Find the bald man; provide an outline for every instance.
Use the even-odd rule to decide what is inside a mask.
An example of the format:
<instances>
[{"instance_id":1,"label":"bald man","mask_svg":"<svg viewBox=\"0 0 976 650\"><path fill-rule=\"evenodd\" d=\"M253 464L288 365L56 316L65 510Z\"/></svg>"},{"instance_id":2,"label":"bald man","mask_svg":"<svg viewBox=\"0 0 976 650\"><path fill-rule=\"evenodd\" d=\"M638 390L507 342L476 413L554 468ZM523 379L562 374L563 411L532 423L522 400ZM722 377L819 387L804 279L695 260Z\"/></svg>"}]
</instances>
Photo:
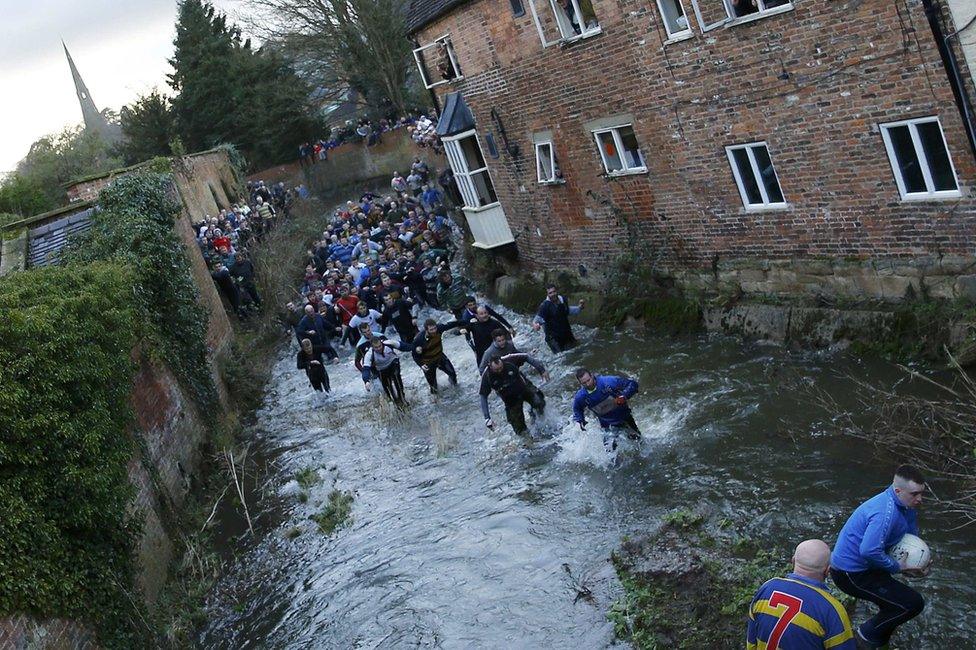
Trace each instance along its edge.
<instances>
[{"instance_id":1,"label":"bald man","mask_svg":"<svg viewBox=\"0 0 976 650\"><path fill-rule=\"evenodd\" d=\"M826 649L853 650L857 648L849 618L843 606L828 591L824 581L830 570L830 547L822 540L805 540L796 547L793 557L793 572L783 578L775 578L768 581L758 590L750 606L747 633L747 650L821 650Z\"/></svg>"}]
</instances>

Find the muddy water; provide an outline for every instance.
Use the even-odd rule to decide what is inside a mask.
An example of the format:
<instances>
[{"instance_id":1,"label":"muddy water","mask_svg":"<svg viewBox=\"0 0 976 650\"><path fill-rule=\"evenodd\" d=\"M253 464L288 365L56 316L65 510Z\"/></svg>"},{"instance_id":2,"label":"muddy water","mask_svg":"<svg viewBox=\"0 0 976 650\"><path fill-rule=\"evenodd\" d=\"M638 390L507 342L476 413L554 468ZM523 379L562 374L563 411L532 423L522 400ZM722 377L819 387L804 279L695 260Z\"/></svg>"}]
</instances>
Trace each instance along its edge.
<instances>
[{"instance_id":1,"label":"muddy water","mask_svg":"<svg viewBox=\"0 0 976 650\"><path fill-rule=\"evenodd\" d=\"M258 515L255 536L242 535L242 521L228 508L222 512L218 534L226 538L230 570L210 598L209 621L199 640L205 648L603 648L615 643L604 613L618 588L607 560L622 536L648 530L670 509L689 506L729 520L747 534L788 546L813 535L832 539L850 510L888 481L890 465L873 460L863 446L834 434L829 414L795 400L788 387L796 376L806 377L842 396L851 392L849 376L890 382L898 376L889 366L824 355L802 355L707 337L678 340L634 333L581 331L581 348L556 357L520 318L519 347L536 350L550 368L552 380L543 386L550 407L545 418L533 425L535 438L529 445L515 441L507 424L487 432L477 405L475 360L461 337L446 336L446 350L458 368L462 385L432 398L412 360L404 358L404 378L412 408L400 419L367 394L350 363L330 368L334 392L322 401L312 394L289 349L278 361L266 403L252 432L252 455L264 469L251 507ZM931 576L918 584L930 603L923 615L898 636L899 648L976 648L974 532L948 530L955 522L932 512L922 512L923 534L940 558ZM646 440L611 465L595 430L583 435L569 422L574 366L638 376L642 390L632 403ZM351 524L324 537L308 517L319 510L333 487L355 493ZM304 504L295 495L294 474L310 466L323 477ZM501 403L491 398L495 421L505 420Z\"/></svg>"}]
</instances>

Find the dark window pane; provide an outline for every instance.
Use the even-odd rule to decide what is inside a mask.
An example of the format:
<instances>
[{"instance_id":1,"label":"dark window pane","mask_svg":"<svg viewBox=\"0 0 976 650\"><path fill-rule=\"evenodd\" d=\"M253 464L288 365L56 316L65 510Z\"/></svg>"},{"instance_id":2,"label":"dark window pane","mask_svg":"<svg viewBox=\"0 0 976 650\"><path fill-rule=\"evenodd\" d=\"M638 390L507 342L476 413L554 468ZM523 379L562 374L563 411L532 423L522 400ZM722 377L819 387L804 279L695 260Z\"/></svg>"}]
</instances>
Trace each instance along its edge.
<instances>
[{"instance_id":1,"label":"dark window pane","mask_svg":"<svg viewBox=\"0 0 976 650\"><path fill-rule=\"evenodd\" d=\"M740 17L752 14L760 11L756 0L729 0L735 17Z\"/></svg>"},{"instance_id":2,"label":"dark window pane","mask_svg":"<svg viewBox=\"0 0 976 650\"><path fill-rule=\"evenodd\" d=\"M621 140L624 150L628 168L637 168L645 166L644 158L640 151L636 136L632 127L622 127L619 131Z\"/></svg>"},{"instance_id":3,"label":"dark window pane","mask_svg":"<svg viewBox=\"0 0 976 650\"><path fill-rule=\"evenodd\" d=\"M953 190L958 189L951 166L950 160L944 142L939 124L933 121L916 125L918 134L936 191Z\"/></svg>"},{"instance_id":4,"label":"dark window pane","mask_svg":"<svg viewBox=\"0 0 976 650\"><path fill-rule=\"evenodd\" d=\"M538 145L537 152L537 159L539 179L543 181L552 180L554 175L551 163L551 146L547 144Z\"/></svg>"},{"instance_id":5,"label":"dark window pane","mask_svg":"<svg viewBox=\"0 0 976 650\"><path fill-rule=\"evenodd\" d=\"M744 147L732 150L733 157L741 180L742 185L745 190L748 204L753 205L762 204L762 198L747 152Z\"/></svg>"},{"instance_id":6,"label":"dark window pane","mask_svg":"<svg viewBox=\"0 0 976 650\"><path fill-rule=\"evenodd\" d=\"M511 8L514 16L518 17L524 15L525 11L522 0L510 0Z\"/></svg>"},{"instance_id":7,"label":"dark window pane","mask_svg":"<svg viewBox=\"0 0 976 650\"><path fill-rule=\"evenodd\" d=\"M459 142L468 171L472 171L486 167L485 161L478 145L476 136L472 135L461 140Z\"/></svg>"},{"instance_id":8,"label":"dark window pane","mask_svg":"<svg viewBox=\"0 0 976 650\"><path fill-rule=\"evenodd\" d=\"M782 203L784 200L772 162L769 156L767 146L759 145L752 148L768 199L770 203Z\"/></svg>"},{"instance_id":9,"label":"dark window pane","mask_svg":"<svg viewBox=\"0 0 976 650\"><path fill-rule=\"evenodd\" d=\"M486 170L472 175L471 180L474 186L478 201L478 208L496 202L497 199L488 171Z\"/></svg>"},{"instance_id":10,"label":"dark window pane","mask_svg":"<svg viewBox=\"0 0 976 650\"><path fill-rule=\"evenodd\" d=\"M926 192L927 190L913 143L911 137L908 126L888 127L888 132L893 150L896 158L895 163L901 174L906 193Z\"/></svg>"}]
</instances>

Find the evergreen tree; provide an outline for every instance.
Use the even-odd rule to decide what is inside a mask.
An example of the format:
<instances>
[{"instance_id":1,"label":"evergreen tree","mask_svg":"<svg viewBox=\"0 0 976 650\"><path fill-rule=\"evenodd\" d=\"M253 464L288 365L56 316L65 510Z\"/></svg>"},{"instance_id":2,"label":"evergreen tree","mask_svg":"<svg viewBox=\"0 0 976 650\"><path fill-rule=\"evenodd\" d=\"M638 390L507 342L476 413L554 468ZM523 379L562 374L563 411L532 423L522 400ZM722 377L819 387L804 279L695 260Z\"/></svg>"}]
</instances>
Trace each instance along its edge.
<instances>
[{"instance_id":1,"label":"evergreen tree","mask_svg":"<svg viewBox=\"0 0 976 650\"><path fill-rule=\"evenodd\" d=\"M169 143L175 134L174 121L168 99L155 89L149 94L139 97L133 104L123 107L120 113L121 126L123 140L118 147L118 152L128 166L159 156L167 156L171 154Z\"/></svg>"},{"instance_id":2,"label":"evergreen tree","mask_svg":"<svg viewBox=\"0 0 976 650\"><path fill-rule=\"evenodd\" d=\"M172 103L177 132L188 150L195 151L209 148L221 143L231 143L238 146L256 168L291 158L300 143L319 134L321 127L309 100L310 89L279 54L267 50L253 51L249 41L242 41L239 29L227 23L226 17L202 0L180 0L179 11L170 85L176 93Z\"/></svg>"}]
</instances>

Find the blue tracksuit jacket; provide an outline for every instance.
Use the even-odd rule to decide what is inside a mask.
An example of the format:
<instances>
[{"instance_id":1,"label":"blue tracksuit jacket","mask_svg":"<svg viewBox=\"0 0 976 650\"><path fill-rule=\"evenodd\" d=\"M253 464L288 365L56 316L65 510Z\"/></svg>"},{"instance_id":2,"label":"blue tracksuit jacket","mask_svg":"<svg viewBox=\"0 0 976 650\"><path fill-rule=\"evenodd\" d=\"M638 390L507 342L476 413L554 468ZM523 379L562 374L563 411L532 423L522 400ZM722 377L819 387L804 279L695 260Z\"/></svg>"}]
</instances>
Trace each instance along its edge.
<instances>
[{"instance_id":1,"label":"blue tracksuit jacket","mask_svg":"<svg viewBox=\"0 0 976 650\"><path fill-rule=\"evenodd\" d=\"M898 542L905 533L917 534L918 530L915 511L901 504L890 485L886 490L861 504L852 514L841 530L831 556L831 568L849 572L859 572L873 569L886 571L892 574L900 572L899 564L886 553L886 549Z\"/></svg>"},{"instance_id":2,"label":"blue tracksuit jacket","mask_svg":"<svg viewBox=\"0 0 976 650\"><path fill-rule=\"evenodd\" d=\"M606 428L623 424L630 412L629 405L619 406L614 401L617 396L622 396L628 399L638 391L638 384L636 380L622 377L610 376L596 376L596 388L591 392L582 387L576 393L573 404L574 420L581 423L585 423L584 409L588 408L596 414L602 427Z\"/></svg>"}]
</instances>

